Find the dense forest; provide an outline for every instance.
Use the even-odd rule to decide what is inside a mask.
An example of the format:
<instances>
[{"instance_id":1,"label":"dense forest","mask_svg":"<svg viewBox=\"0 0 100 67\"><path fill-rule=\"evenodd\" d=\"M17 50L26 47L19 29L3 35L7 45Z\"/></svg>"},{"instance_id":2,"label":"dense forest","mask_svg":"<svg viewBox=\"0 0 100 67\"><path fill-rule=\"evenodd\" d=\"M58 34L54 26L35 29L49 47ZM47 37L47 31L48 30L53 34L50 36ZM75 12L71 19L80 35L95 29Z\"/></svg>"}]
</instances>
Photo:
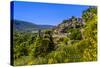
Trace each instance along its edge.
<instances>
[{"instance_id":1,"label":"dense forest","mask_svg":"<svg viewBox=\"0 0 100 67\"><path fill-rule=\"evenodd\" d=\"M38 29L38 32L32 33L34 32L28 32L14 31L13 34L13 54L14 64L12 65L25 65L42 64L51 64L58 63L81 62L92 61L96 61L97 59L97 8L95 7L89 7L89 8L85 10L82 13L82 17L80 18L76 18L78 17L72 16L71 18L63 20L62 21L59 25L52 27L54 28L46 29L42 29L44 30Z\"/></svg>"}]
</instances>

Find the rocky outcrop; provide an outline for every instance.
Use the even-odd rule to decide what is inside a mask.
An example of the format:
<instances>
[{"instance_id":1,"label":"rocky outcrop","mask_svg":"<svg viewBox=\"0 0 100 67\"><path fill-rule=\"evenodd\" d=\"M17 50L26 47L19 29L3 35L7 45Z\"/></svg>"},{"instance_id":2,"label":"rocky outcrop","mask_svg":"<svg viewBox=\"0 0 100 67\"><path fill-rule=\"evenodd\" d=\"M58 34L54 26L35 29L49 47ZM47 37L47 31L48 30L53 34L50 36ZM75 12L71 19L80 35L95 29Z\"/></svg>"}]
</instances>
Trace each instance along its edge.
<instances>
[{"instance_id":1,"label":"rocky outcrop","mask_svg":"<svg viewBox=\"0 0 100 67\"><path fill-rule=\"evenodd\" d=\"M62 23L58 25L58 26L53 29L54 33L56 34L67 33L68 30L74 28L80 28L85 24L83 19L81 18L77 18L73 16L70 18L70 19L62 21Z\"/></svg>"}]
</instances>

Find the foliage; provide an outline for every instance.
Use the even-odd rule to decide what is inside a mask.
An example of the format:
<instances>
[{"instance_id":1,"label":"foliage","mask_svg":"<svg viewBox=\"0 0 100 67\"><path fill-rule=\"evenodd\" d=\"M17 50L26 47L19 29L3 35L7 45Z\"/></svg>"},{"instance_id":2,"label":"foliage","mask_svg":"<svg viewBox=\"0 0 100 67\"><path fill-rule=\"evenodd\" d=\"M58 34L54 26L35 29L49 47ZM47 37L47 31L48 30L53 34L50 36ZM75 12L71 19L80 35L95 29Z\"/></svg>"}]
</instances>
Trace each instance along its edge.
<instances>
[{"instance_id":1,"label":"foliage","mask_svg":"<svg viewBox=\"0 0 100 67\"><path fill-rule=\"evenodd\" d=\"M82 39L82 35L81 34L80 29L71 29L70 31L71 35L70 33L69 38L72 40L81 40Z\"/></svg>"}]
</instances>

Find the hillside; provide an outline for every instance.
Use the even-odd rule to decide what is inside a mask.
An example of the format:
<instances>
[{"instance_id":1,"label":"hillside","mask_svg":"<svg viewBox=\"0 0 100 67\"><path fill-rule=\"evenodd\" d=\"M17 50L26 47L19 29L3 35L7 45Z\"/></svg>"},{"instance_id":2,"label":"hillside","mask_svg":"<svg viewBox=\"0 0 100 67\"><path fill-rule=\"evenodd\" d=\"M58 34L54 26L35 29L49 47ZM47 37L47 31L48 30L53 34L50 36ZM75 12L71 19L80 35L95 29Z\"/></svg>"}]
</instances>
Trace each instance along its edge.
<instances>
[{"instance_id":1,"label":"hillside","mask_svg":"<svg viewBox=\"0 0 100 67\"><path fill-rule=\"evenodd\" d=\"M73 16L67 20L63 20L58 26L53 29L56 34L59 33L57 34L63 33L67 33L68 31L68 30L77 28L81 28L81 27L85 25L83 24L85 24L83 19L81 18L77 18Z\"/></svg>"}]
</instances>

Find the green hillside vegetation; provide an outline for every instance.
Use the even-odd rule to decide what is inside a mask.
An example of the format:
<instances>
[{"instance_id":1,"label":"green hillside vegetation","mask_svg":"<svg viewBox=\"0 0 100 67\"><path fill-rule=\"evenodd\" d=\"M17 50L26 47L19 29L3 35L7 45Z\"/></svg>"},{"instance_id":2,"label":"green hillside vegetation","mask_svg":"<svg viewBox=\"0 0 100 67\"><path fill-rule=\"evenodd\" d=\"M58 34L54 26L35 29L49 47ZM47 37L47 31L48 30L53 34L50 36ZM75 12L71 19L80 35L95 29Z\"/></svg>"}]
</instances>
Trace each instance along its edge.
<instances>
[{"instance_id":1,"label":"green hillside vegetation","mask_svg":"<svg viewBox=\"0 0 100 67\"><path fill-rule=\"evenodd\" d=\"M96 61L97 59L97 8L95 7L89 7L87 10L83 11L82 16L82 18L77 18L73 16L70 19L64 20L57 26L52 29L50 29L42 31L43 30L38 30L38 33L24 32L17 32L19 31L13 32L13 54L14 64L12 65L25 65L42 64L49 64L73 62L81 62L92 61Z\"/></svg>"}]
</instances>

